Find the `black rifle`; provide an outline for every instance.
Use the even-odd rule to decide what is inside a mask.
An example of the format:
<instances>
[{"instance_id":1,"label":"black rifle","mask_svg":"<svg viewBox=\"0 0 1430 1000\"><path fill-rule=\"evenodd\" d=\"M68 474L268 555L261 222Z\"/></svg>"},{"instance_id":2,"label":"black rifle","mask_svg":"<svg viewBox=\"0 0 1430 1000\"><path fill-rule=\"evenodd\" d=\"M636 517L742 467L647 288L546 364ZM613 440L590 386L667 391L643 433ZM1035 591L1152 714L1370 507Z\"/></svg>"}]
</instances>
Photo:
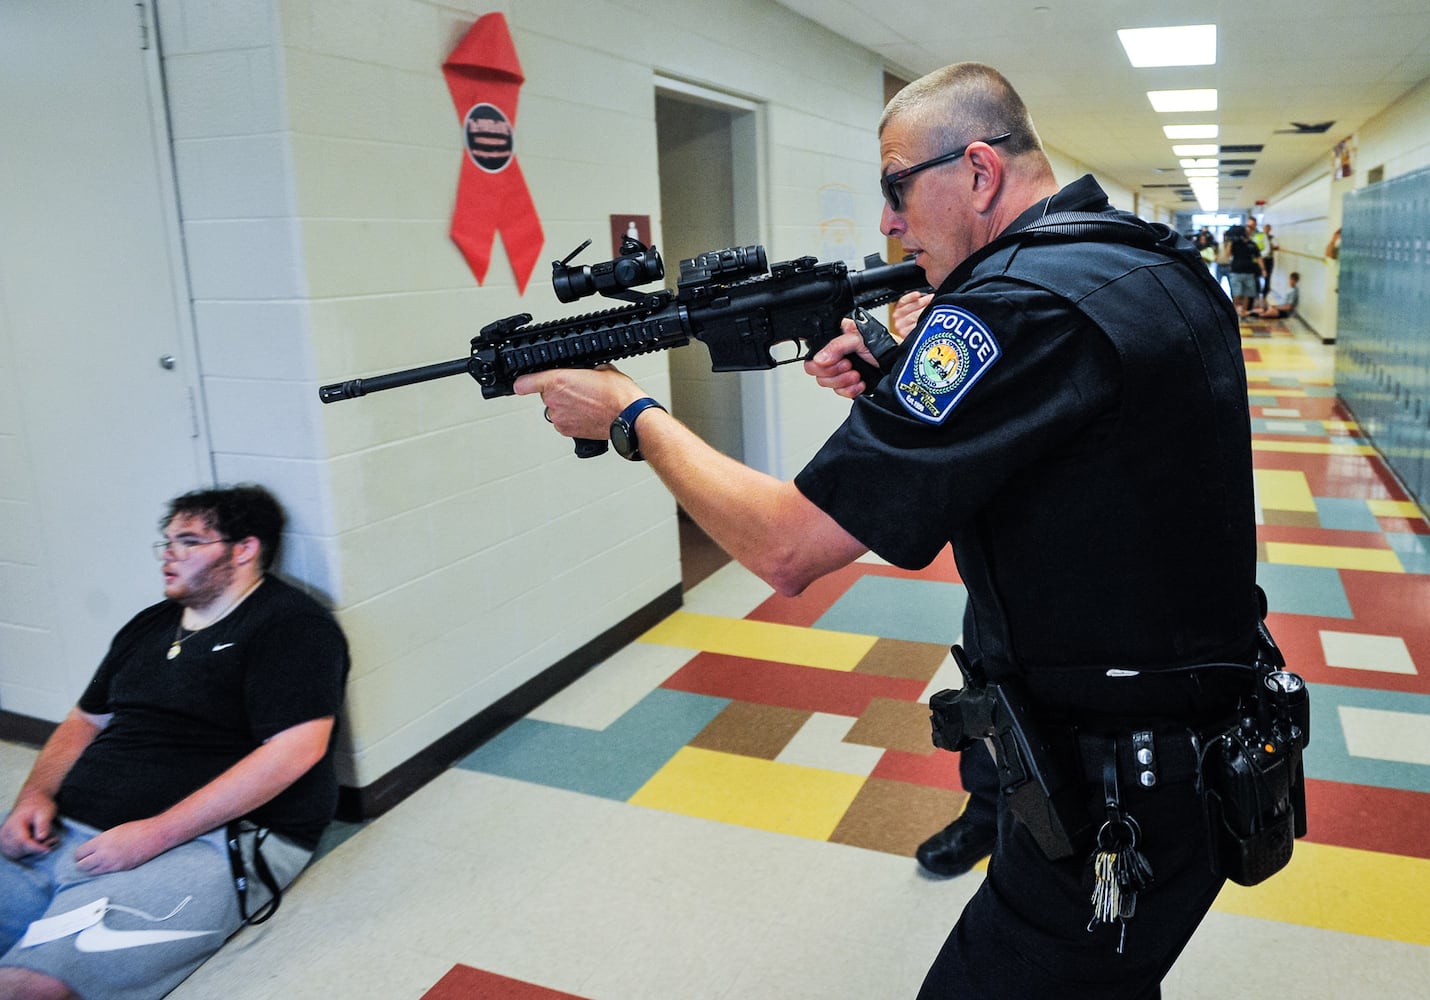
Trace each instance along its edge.
<instances>
[{"instance_id":1,"label":"black rifle","mask_svg":"<svg viewBox=\"0 0 1430 1000\"><path fill-rule=\"evenodd\" d=\"M656 249L626 236L618 258L589 267L570 267L569 262L586 244L553 265L553 285L559 300L569 302L594 292L630 303L605 311L534 324L526 312L487 324L473 340L467 358L320 387L320 400L330 403L400 386L465 373L479 382L484 398L512 395L514 380L523 375L556 368L588 368L626 358L682 346L694 338L707 346L715 372L761 370L811 356L841 332L841 319L852 315L875 336L884 330L863 311L895 300L906 292L928 287L923 271L913 260L890 265L874 254L865 258L863 270L852 271L842 262L820 262L809 256L768 266L763 246L749 246L713 251L682 261L677 291L631 292L631 287L663 277L663 265ZM576 440L576 455L585 458L605 453L607 441ZM855 357L854 361L871 389L880 374ZM777 360L775 349L789 343L793 356Z\"/></svg>"}]
</instances>

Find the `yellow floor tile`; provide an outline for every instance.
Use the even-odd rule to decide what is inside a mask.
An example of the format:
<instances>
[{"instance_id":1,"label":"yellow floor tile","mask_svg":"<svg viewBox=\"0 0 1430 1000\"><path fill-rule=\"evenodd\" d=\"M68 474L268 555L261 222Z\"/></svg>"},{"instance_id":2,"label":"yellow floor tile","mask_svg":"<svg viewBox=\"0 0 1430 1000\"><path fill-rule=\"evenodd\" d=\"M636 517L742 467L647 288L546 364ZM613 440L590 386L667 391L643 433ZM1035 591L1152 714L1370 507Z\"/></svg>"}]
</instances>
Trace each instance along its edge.
<instances>
[{"instance_id":1,"label":"yellow floor tile","mask_svg":"<svg viewBox=\"0 0 1430 1000\"><path fill-rule=\"evenodd\" d=\"M851 672L877 641L877 637L780 624L728 618L684 612L676 612L640 637L639 641L792 664Z\"/></svg>"},{"instance_id":2,"label":"yellow floor tile","mask_svg":"<svg viewBox=\"0 0 1430 1000\"><path fill-rule=\"evenodd\" d=\"M1363 445L1294 441L1272 441L1257 438L1252 441L1252 451L1357 456L1376 455L1375 449L1368 445Z\"/></svg>"},{"instance_id":3,"label":"yellow floor tile","mask_svg":"<svg viewBox=\"0 0 1430 1000\"><path fill-rule=\"evenodd\" d=\"M841 820L865 782L863 776L821 770L737 755L684 747L629 800L634 805L817 840L827 840Z\"/></svg>"},{"instance_id":4,"label":"yellow floor tile","mask_svg":"<svg viewBox=\"0 0 1430 1000\"><path fill-rule=\"evenodd\" d=\"M1311 489L1304 473L1292 470L1254 469L1254 478L1258 499L1263 509L1316 513L1316 507Z\"/></svg>"},{"instance_id":5,"label":"yellow floor tile","mask_svg":"<svg viewBox=\"0 0 1430 1000\"><path fill-rule=\"evenodd\" d=\"M1288 867L1260 885L1248 888L1229 883L1219 896L1213 909L1237 914L1430 946L1430 907L1425 904L1430 891L1430 861L1420 859L1299 841Z\"/></svg>"},{"instance_id":6,"label":"yellow floor tile","mask_svg":"<svg viewBox=\"0 0 1430 1000\"><path fill-rule=\"evenodd\" d=\"M1374 516L1413 518L1420 519L1423 515L1416 503L1412 501L1399 501L1384 499L1371 499L1366 502L1371 512Z\"/></svg>"},{"instance_id":7,"label":"yellow floor tile","mask_svg":"<svg viewBox=\"0 0 1430 1000\"><path fill-rule=\"evenodd\" d=\"M1403 573L1404 569L1396 553L1390 550L1276 542L1267 542L1265 546L1266 560L1273 563L1342 569L1398 573Z\"/></svg>"}]
</instances>

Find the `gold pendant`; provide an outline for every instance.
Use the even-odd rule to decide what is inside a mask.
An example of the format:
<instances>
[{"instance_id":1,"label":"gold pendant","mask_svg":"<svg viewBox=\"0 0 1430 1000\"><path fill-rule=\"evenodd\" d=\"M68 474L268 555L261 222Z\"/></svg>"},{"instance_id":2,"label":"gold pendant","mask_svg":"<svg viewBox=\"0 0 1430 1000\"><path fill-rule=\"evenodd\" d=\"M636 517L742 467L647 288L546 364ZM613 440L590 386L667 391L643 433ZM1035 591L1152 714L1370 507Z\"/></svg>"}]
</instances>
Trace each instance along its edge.
<instances>
[{"instance_id":1,"label":"gold pendant","mask_svg":"<svg viewBox=\"0 0 1430 1000\"><path fill-rule=\"evenodd\" d=\"M167 653L167 659L171 660L177 657L181 652L181 643L178 641L174 641L171 645Z\"/></svg>"}]
</instances>

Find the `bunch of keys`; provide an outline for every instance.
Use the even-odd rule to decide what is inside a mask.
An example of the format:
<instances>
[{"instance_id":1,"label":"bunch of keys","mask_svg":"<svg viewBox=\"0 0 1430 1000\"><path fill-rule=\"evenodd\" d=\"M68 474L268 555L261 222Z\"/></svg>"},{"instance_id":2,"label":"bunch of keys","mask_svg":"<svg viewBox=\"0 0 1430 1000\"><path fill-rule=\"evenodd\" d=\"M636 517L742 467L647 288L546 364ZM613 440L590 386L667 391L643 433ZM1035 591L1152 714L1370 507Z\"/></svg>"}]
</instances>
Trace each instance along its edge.
<instances>
[{"instance_id":1,"label":"bunch of keys","mask_svg":"<svg viewBox=\"0 0 1430 1000\"><path fill-rule=\"evenodd\" d=\"M1136 910L1137 894L1153 882L1153 873L1150 864L1138 849L1140 828L1135 819L1121 810L1116 785L1114 755L1104 773L1107 819L1097 833L1097 849L1092 858L1094 884L1091 900L1094 912L1087 928L1090 933L1099 925L1117 922L1122 926L1117 951L1122 955L1126 933L1126 921L1132 918Z\"/></svg>"}]
</instances>

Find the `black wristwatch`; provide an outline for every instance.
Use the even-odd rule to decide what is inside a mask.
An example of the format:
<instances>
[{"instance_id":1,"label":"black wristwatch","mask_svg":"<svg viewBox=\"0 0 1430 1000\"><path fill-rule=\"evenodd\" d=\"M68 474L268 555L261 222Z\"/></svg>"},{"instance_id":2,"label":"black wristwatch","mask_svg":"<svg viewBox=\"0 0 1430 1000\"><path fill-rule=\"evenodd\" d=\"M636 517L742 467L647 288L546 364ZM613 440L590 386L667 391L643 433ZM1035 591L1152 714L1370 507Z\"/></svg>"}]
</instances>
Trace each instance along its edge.
<instances>
[{"instance_id":1,"label":"black wristwatch","mask_svg":"<svg viewBox=\"0 0 1430 1000\"><path fill-rule=\"evenodd\" d=\"M643 397L628 405L613 421L610 426L610 440L618 454L629 461L642 461L643 457L640 451L638 438L635 428L635 423L639 415L647 409L654 407L665 411L664 407L652 397Z\"/></svg>"}]
</instances>

